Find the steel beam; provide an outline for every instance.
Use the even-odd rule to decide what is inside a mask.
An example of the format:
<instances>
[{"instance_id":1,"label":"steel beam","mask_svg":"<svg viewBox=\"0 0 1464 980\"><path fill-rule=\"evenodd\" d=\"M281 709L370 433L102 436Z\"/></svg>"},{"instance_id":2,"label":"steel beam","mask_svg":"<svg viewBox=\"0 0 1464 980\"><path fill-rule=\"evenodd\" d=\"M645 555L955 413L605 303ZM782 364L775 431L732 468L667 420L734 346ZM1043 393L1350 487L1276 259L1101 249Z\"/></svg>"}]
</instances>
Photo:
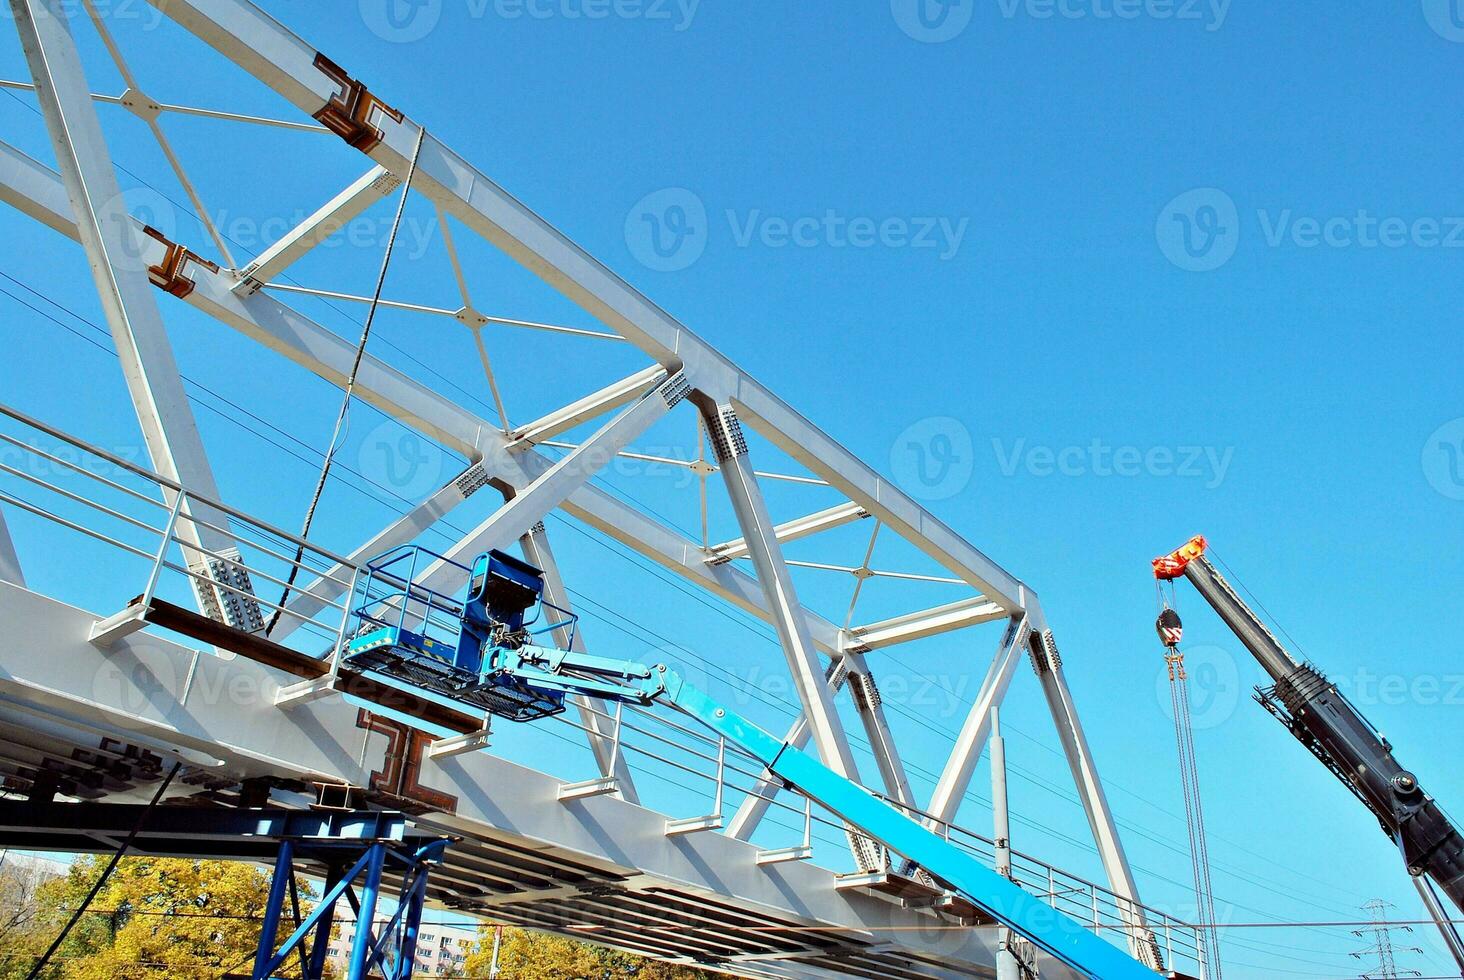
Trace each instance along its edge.
<instances>
[{"instance_id":1,"label":"steel beam","mask_svg":"<svg viewBox=\"0 0 1464 980\"><path fill-rule=\"evenodd\" d=\"M812 637L774 531L774 527L749 458L747 446L735 411L728 405L700 404L735 515L750 550L757 577L778 634L804 714L808 717L814 746L825 766L844 777L858 782L857 767L823 673Z\"/></svg>"},{"instance_id":2,"label":"steel beam","mask_svg":"<svg viewBox=\"0 0 1464 980\"><path fill-rule=\"evenodd\" d=\"M333 384L344 387L354 356L354 344L262 292L251 295L235 293L233 276L193 264L185 270L194 287L182 299L191 306ZM471 458L477 458L481 430L491 425L444 396L406 376L368 353L361 361L355 392L357 397L409 427ZM73 240L82 240L59 175L9 144L0 143L0 199ZM143 266L160 264L166 256L166 245L141 234L142 223L129 218L139 250L138 261Z\"/></svg>"},{"instance_id":3,"label":"steel beam","mask_svg":"<svg viewBox=\"0 0 1464 980\"><path fill-rule=\"evenodd\" d=\"M777 525L774 529L774 536L780 544L801 539L869 517L869 513L862 505L852 502L842 504ZM710 548L715 560L722 561L745 557L750 553L746 539L738 538Z\"/></svg>"},{"instance_id":4,"label":"steel beam","mask_svg":"<svg viewBox=\"0 0 1464 980\"><path fill-rule=\"evenodd\" d=\"M1111 891L1117 896L1120 914L1125 924L1132 955L1155 970L1163 966L1154 936L1149 930L1139 903L1138 890L1070 691L1063 674L1061 658L1050 629L1044 629L1032 642L1034 664L1090 826Z\"/></svg>"},{"instance_id":5,"label":"steel beam","mask_svg":"<svg viewBox=\"0 0 1464 980\"><path fill-rule=\"evenodd\" d=\"M969 712L935 788L927 812L935 819L931 822L954 822L989 737L995 711L1003 700L1016 670L1026 651L1030 629L1025 617L1011 619L975 701Z\"/></svg>"},{"instance_id":6,"label":"steel beam","mask_svg":"<svg viewBox=\"0 0 1464 980\"><path fill-rule=\"evenodd\" d=\"M362 360L355 392L359 398L427 437L474 459L480 456L491 477L511 486L525 486L553 465L551 459L531 450L509 451L507 440L495 426L367 353ZM565 512L691 583L764 620L771 618L756 580L729 564L709 565L703 546L595 486L585 486L564 501ZM192 271L195 287L183 301L333 384L343 385L355 353L349 342L261 291L246 297L232 291L232 279L200 266ZM59 178L53 171L0 141L0 199L73 240L79 237ZM816 645L831 654L839 650L839 627L809 611L805 612ZM161 261L163 246L146 238L143 262Z\"/></svg>"},{"instance_id":7,"label":"steel beam","mask_svg":"<svg viewBox=\"0 0 1464 980\"><path fill-rule=\"evenodd\" d=\"M336 564L285 603L287 614L281 617L270 635L277 643L345 593L355 568L362 567L371 559L401 545L411 542L488 482L482 466L475 464L347 555L348 564Z\"/></svg>"},{"instance_id":8,"label":"steel beam","mask_svg":"<svg viewBox=\"0 0 1464 980\"><path fill-rule=\"evenodd\" d=\"M617 453L668 413L688 392L682 375L675 374L603 426L576 448L525 485L518 487L509 499L473 531L446 551L443 558L430 564L421 577L421 583L428 588L437 588L453 572L449 561L464 565L485 551L507 548L615 459Z\"/></svg>"},{"instance_id":9,"label":"steel beam","mask_svg":"<svg viewBox=\"0 0 1464 980\"><path fill-rule=\"evenodd\" d=\"M1012 613L1029 600L1023 585L776 396L742 372L731 361L603 265L432 135L425 135L414 188L664 366L684 370L693 387L718 400L728 399L764 435L942 565ZM245 0L154 0L161 11L311 116L339 95L340 84L316 65L316 48ZM368 148L367 156L401 177L408 170L421 127L403 114L400 122L379 111L367 121L382 137Z\"/></svg>"},{"instance_id":10,"label":"steel beam","mask_svg":"<svg viewBox=\"0 0 1464 980\"><path fill-rule=\"evenodd\" d=\"M146 244L154 242L139 233L129 218L90 93L63 0L9 0L59 167L74 231L84 248L154 470L205 497L221 499L179 372L149 278ZM231 545L227 535L186 520L179 523L178 537L218 553ZM216 513L198 515L223 528L228 519Z\"/></svg>"},{"instance_id":11,"label":"steel beam","mask_svg":"<svg viewBox=\"0 0 1464 980\"><path fill-rule=\"evenodd\" d=\"M631 803L638 803L639 799L625 753L619 744L607 703L598 699L574 696L570 700L575 704L601 774L615 780L619 797ZM525 559L544 573L544 598L549 604L571 614L573 606L549 544L547 532L539 523L520 539ZM582 627L577 623L573 630L563 626L553 632L558 648L582 653L586 650Z\"/></svg>"},{"instance_id":12,"label":"steel beam","mask_svg":"<svg viewBox=\"0 0 1464 980\"><path fill-rule=\"evenodd\" d=\"M514 429L511 435L515 443L532 445L554 438L602 415L628 404L645 393L666 371L658 365L653 365L641 371L571 403L532 422Z\"/></svg>"},{"instance_id":13,"label":"steel beam","mask_svg":"<svg viewBox=\"0 0 1464 980\"><path fill-rule=\"evenodd\" d=\"M237 288L251 292L276 279L285 269L389 194L400 185L400 179L379 166L374 166L335 197L271 245L243 270Z\"/></svg>"},{"instance_id":14,"label":"steel beam","mask_svg":"<svg viewBox=\"0 0 1464 980\"><path fill-rule=\"evenodd\" d=\"M24 587L25 583L24 577L18 554L6 523L3 510L0 510L0 581L8 582L12 584Z\"/></svg>"},{"instance_id":15,"label":"steel beam","mask_svg":"<svg viewBox=\"0 0 1464 980\"><path fill-rule=\"evenodd\" d=\"M882 700L873 676L862 654L847 651L844 658L849 670L849 688L888 797L912 809L917 805L892 732L883 709Z\"/></svg>"},{"instance_id":16,"label":"steel beam","mask_svg":"<svg viewBox=\"0 0 1464 980\"><path fill-rule=\"evenodd\" d=\"M915 612L872 624L850 629L851 648L859 652L866 652L1009 617L1002 606L983 597L977 596L930 609Z\"/></svg>"}]
</instances>

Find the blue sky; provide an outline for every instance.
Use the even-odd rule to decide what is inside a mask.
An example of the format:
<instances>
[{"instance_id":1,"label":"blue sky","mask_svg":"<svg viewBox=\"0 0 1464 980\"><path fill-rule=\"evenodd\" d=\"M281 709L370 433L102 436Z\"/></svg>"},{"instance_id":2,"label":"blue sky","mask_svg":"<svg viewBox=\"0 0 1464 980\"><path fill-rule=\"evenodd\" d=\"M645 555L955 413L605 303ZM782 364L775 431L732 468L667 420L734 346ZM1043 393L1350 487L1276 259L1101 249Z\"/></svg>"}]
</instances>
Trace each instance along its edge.
<instances>
[{"instance_id":1,"label":"blue sky","mask_svg":"<svg viewBox=\"0 0 1464 980\"><path fill-rule=\"evenodd\" d=\"M416 4L271 2L262 6L407 112L822 426L1041 593L1148 901L1182 910L1189 876L1171 727L1165 712L1148 559L1201 531L1298 643L1351 693L1445 806L1464 796L1453 750L1464 731L1464 669L1451 617L1462 596L1464 408L1458 388L1464 193L1453 178L1462 146L1451 92L1464 54L1464 12L1451 0L1368 5L1006 0L858 5L566 0L425 0ZM1375 824L1248 696L1260 673L1197 598L1180 588L1196 669L1199 755L1221 912L1235 922L1353 920L1367 898L1385 897L1409 920L1422 911ZM164 307L226 497L269 520L298 525L335 415L336 393L185 309ZM115 449L139 445L107 338L27 292L27 286L100 323L79 249L7 210L0 218L6 240L4 400ZM322 137L165 116L206 204L241 253L252 253L366 169L357 153ZM654 637L586 607L597 649L638 657L663 644L755 672L709 682L765 688L781 661L759 625L714 613L566 527L557 549L578 592L655 630ZM404 505L370 482L414 499L454 473L454 460L365 412L353 414L348 473L327 492L319 539L347 548ZM1018 846L1086 875L1098 874L1034 682L1024 670L1008 708ZM292 118L294 111L138 2L112 0L107 16L153 99ZM908 710L895 720L909 760L934 771L998 637L983 631L872 661ZM485 334L516 422L642 366L614 345L501 330ZM379 319L371 351L491 413L471 343L452 321L392 311ZM1333 928L1228 932L1229 977L1355 977L1357 938ZM102 109L130 203L215 258L144 127L118 109ZM594 327L588 318L456 227L478 306L486 313ZM430 207L413 201L387 295L442 307L458 303ZM369 293L393 202L384 203L349 242L306 259L290 275L312 286ZM625 466L607 484L698 534L693 492L671 470ZM3 137L49 163L52 157L29 95L0 95ZM861 599L861 620L942 600L941 587L888 583ZM851 582L812 571L797 579L806 599L842 620ZM668 456L696 452L687 415L654 430L639 448ZM88 28L79 30L94 90L122 90ZM1447 973L1436 939L1420 929L1409 965L1428 975ZM301 307L352 338L360 310L302 300ZM829 502L811 490L770 490L779 517ZM867 527L831 537L832 561L857 565ZM223 395L296 437L240 430ZM0 75L25 77L13 35L0 31ZM885 538L876 564L931 571ZM16 520L21 548L47 532ZM961 816L977 828L990 818L976 801ZM772 470L787 461L755 444Z\"/></svg>"}]
</instances>

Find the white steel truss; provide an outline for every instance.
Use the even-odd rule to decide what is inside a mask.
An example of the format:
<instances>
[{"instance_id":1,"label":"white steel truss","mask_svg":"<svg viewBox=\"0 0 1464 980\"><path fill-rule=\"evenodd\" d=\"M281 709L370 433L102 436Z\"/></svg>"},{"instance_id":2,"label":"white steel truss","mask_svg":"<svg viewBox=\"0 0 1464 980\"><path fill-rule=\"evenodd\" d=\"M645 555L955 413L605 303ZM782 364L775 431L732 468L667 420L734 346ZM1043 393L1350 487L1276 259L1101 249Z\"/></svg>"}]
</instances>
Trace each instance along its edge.
<instances>
[{"instance_id":1,"label":"white steel truss","mask_svg":"<svg viewBox=\"0 0 1464 980\"><path fill-rule=\"evenodd\" d=\"M358 300L349 293L286 286L279 276L346 223L401 186L420 139L421 151L411 189L435 207L463 304L457 310L389 301L383 304L453 317L472 330L502 423L498 425L366 352L356 373L355 395L417 433L467 457L470 468L294 593L278 631L281 638L338 600L364 558L415 539L485 485L504 495L504 503L446 553L457 561L517 543L545 573L551 601L568 610L570 602L541 521L556 510L632 550L702 590L773 625L802 710L786 737L794 745L812 743L828 766L857 780L857 765L834 700L847 688L876 762L884 796L939 823L954 821L1018 663L1031 656L1107 874L1135 954L1157 968L1158 954L1047 622L1035 593L699 337L333 61L246 0L153 0L160 11L321 125L206 110L217 118L333 132L362 152L367 171L242 269L222 267L151 231L127 214L100 126L81 62L61 0L10 0L61 173L0 142L0 200L84 245L156 471L206 499L221 500L171 352L155 286L332 384L343 385L357 353L349 342L279 300L295 292ZM881 649L995 622L1007 624L998 651L928 802L916 800L883 708L874 675ZM510 425L481 334L488 323L624 341L648 358L645 368L523 425ZM589 482L684 399L693 403L714 453L682 462L698 476L703 498L703 540L695 540ZM858 599L880 529L898 535L950 576L903 575L912 580L964 584L965 598L873 623L839 625L800 603L790 569L801 566L854 573ZM478 313L446 217L494 245L596 319L606 332ZM796 462L843 499L824 510L774 522L743 426ZM782 548L872 517L875 531L861 567L789 560ZM603 778L628 803L639 799L632 771L614 741L604 705L581 700L578 713ZM156 121L162 111L195 111L143 98L106 26L93 18L130 89L116 101L145 119L196 206L198 197ZM706 477L720 471L741 536L716 545L706 541ZM728 823L726 836L748 841L779 790L765 778ZM559 436L615 412L608 422L558 456L541 451ZM19 584L19 562L0 519L0 578ZM206 520L186 522L198 549L219 550ZM234 265L226 245L204 218L226 265Z\"/></svg>"}]
</instances>

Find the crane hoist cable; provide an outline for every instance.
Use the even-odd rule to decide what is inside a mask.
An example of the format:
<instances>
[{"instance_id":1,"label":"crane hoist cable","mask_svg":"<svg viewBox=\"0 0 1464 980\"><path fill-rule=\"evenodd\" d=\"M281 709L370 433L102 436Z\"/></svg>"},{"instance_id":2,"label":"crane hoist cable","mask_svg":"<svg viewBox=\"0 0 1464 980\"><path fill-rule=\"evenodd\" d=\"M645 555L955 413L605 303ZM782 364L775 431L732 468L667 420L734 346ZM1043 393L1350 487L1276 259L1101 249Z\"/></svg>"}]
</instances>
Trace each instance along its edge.
<instances>
[{"instance_id":1,"label":"crane hoist cable","mask_svg":"<svg viewBox=\"0 0 1464 980\"><path fill-rule=\"evenodd\" d=\"M343 431L347 426L355 386L381 296L425 137L425 126L419 131L401 196L386 245L374 290L344 389L343 397L320 473L298 536L301 540L289 570L281 597L263 633L268 636L278 623L299 572L313 519L327 482L334 458L339 449Z\"/></svg>"},{"instance_id":2,"label":"crane hoist cable","mask_svg":"<svg viewBox=\"0 0 1464 980\"><path fill-rule=\"evenodd\" d=\"M1165 649L1164 659L1167 667L1179 765L1197 906L1197 918L1203 924L1198 930L1203 934L1206 953L1203 964L1204 980L1220 980L1222 974L1219 953L1211 868L1194 744L1192 711L1189 696L1188 677L1180 645L1183 633L1182 621L1173 604L1173 586L1171 580L1169 596L1164 593L1164 579L1160 578L1155 581L1160 610L1156 623L1156 630Z\"/></svg>"}]
</instances>

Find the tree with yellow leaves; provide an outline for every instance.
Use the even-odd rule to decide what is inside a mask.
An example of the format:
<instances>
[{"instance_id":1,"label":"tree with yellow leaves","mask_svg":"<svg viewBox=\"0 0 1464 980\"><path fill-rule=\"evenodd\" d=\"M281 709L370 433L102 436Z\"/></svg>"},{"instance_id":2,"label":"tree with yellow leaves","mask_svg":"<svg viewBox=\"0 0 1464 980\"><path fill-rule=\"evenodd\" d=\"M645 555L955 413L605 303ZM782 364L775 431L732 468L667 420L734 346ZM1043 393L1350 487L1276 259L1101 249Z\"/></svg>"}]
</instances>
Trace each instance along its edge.
<instances>
[{"instance_id":1,"label":"tree with yellow leaves","mask_svg":"<svg viewBox=\"0 0 1464 980\"><path fill-rule=\"evenodd\" d=\"M54 973L48 969L47 980L213 980L233 974L250 973L269 891L270 872L248 863L137 856L123 859L53 959ZM69 875L43 885L37 898L46 924L40 928L48 941L71 915L109 859L105 855L82 857L72 864ZM276 975L283 977L301 977L299 960L292 957ZM308 914L305 884L298 882L302 898L302 915Z\"/></svg>"},{"instance_id":2,"label":"tree with yellow leaves","mask_svg":"<svg viewBox=\"0 0 1464 980\"><path fill-rule=\"evenodd\" d=\"M668 980L712 980L723 975L658 961L572 939L504 926L499 947L498 980ZM473 952L465 960L464 971L469 978L489 977L491 969L495 927L484 925Z\"/></svg>"}]
</instances>

